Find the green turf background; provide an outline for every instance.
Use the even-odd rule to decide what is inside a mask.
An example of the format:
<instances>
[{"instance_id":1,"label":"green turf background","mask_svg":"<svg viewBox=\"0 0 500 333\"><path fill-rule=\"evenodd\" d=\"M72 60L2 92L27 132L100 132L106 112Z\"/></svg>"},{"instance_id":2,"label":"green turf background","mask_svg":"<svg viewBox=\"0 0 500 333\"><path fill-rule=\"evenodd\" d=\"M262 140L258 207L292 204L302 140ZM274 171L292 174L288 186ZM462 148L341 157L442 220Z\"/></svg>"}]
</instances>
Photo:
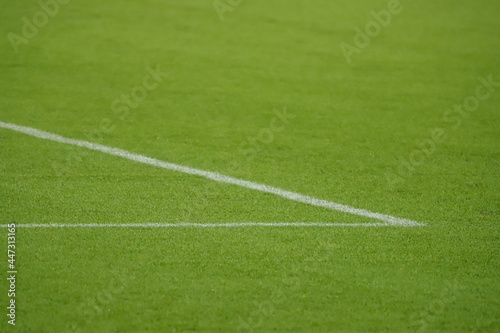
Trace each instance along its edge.
<instances>
[{"instance_id":1,"label":"green turf background","mask_svg":"<svg viewBox=\"0 0 500 333\"><path fill-rule=\"evenodd\" d=\"M31 18L41 7L36 1L0 1L0 121L29 126L73 138L92 141L184 165L223 173L324 199L427 223L425 228L377 228L111 229L17 229L18 315L16 328L9 327L5 314L0 312L0 332L500 332L499 232L500 204L500 87L455 130L442 120L444 112L475 92L478 76L491 76L500 82L500 1L401 1L404 10L348 65L338 44L354 40L353 26L363 27L371 18L369 12L386 8L388 1L245 0L221 21L210 0L71 1L16 53L7 39L7 32L21 33L23 17ZM284 222L368 222L372 220L316 208L261 193L172 172L0 129L0 223ZM111 110L112 101L141 84L148 67L158 66L168 77L122 120ZM409 175L392 185L387 179L435 128L445 129L448 138ZM275 110L284 110L294 116L280 133L249 155L240 149L271 125ZM0 299L6 308L8 284L2 277ZM105 133L99 127L104 118L110 120L115 130ZM6 248L6 229L0 230L2 248ZM3 257L2 276L6 276L7 256Z\"/></svg>"}]
</instances>

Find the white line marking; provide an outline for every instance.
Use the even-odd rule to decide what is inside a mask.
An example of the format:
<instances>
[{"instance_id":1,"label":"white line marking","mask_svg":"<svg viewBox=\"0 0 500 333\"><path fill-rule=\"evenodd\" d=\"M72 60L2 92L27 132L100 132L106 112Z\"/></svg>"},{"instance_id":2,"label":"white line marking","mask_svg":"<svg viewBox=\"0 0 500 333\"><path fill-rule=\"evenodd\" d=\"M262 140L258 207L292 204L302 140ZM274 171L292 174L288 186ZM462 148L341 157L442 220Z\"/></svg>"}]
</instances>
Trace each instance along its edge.
<instances>
[{"instance_id":1,"label":"white line marking","mask_svg":"<svg viewBox=\"0 0 500 333\"><path fill-rule=\"evenodd\" d=\"M337 223L295 222L271 223L245 222L240 223L132 223L128 224L124 223L116 224L98 224L94 223L72 224L16 224L16 228L226 228L249 227L395 227L396 225L385 223ZM0 227L6 228L9 225L0 225Z\"/></svg>"},{"instance_id":2,"label":"white line marking","mask_svg":"<svg viewBox=\"0 0 500 333\"><path fill-rule=\"evenodd\" d=\"M187 174L200 176L215 181L223 183L231 184L250 189L279 196L290 200L342 212L375 219L380 220L390 225L405 226L423 226L423 224L407 219L400 218L384 214L378 213L312 197L266 185L248 181L224 175L217 173L193 168L162 161L157 159L133 153L123 150L86 141L67 138L59 135L43 131L33 128L2 122L0 120L0 127L29 135L38 138L81 147L128 159L137 162L175 171Z\"/></svg>"}]
</instances>

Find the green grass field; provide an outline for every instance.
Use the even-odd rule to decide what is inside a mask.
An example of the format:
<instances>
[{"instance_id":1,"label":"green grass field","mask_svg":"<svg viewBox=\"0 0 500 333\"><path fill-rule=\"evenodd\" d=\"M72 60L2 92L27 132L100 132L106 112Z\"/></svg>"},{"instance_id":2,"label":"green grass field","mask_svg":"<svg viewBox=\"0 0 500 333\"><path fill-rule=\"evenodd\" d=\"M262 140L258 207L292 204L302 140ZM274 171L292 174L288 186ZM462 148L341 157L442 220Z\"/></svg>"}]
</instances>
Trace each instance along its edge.
<instances>
[{"instance_id":1,"label":"green grass field","mask_svg":"<svg viewBox=\"0 0 500 333\"><path fill-rule=\"evenodd\" d=\"M376 19L371 13L396 7L395 0L274 0L214 1L210 0L74 1L45 8L36 0L0 1L0 122L26 126L70 138L88 141L188 167L210 171L362 209L416 221L424 226L359 226L380 220L301 203L271 194L132 161L98 151L38 138L0 126L0 198L1 236L0 332L500 332L499 230L500 208L500 3L496 0L459 1L402 0L388 23L368 32L369 43L355 32ZM47 224L113 224L182 223L250 223L344 223L358 226L123 227L42 227ZM8 223L18 224L15 234L16 296L9 297ZM9 324L9 300L16 299L15 326ZM341 46L348 44L357 49L347 59Z\"/></svg>"}]
</instances>

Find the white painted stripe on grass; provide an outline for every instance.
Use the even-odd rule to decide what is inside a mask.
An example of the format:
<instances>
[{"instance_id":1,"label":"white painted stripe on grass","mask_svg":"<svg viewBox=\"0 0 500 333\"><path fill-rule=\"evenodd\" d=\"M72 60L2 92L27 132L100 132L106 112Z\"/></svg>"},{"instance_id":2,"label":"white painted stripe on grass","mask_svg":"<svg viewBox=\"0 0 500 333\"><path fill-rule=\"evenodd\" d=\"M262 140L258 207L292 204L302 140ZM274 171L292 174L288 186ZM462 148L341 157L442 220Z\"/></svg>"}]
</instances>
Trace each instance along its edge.
<instances>
[{"instance_id":1,"label":"white painted stripe on grass","mask_svg":"<svg viewBox=\"0 0 500 333\"><path fill-rule=\"evenodd\" d=\"M128 159L137 162L175 171L187 174L200 176L215 181L223 183L231 184L250 189L279 196L290 200L342 212L379 220L391 225L406 226L419 226L424 225L414 221L374 212L312 197L270 186L240 179L213 172L193 168L162 161L157 159L133 153L120 149L106 146L86 141L67 138L59 135L28 127L2 122L0 120L0 127L29 135L38 138L81 147Z\"/></svg>"},{"instance_id":2,"label":"white painted stripe on grass","mask_svg":"<svg viewBox=\"0 0 500 333\"><path fill-rule=\"evenodd\" d=\"M94 223L60 224L16 224L16 228L227 228L250 227L395 227L396 225L385 223L338 223L304 222L283 222L269 223L265 222L261 223L255 222L243 222L241 223L142 223L98 224ZM1 225L1 227L6 227L9 225Z\"/></svg>"}]
</instances>

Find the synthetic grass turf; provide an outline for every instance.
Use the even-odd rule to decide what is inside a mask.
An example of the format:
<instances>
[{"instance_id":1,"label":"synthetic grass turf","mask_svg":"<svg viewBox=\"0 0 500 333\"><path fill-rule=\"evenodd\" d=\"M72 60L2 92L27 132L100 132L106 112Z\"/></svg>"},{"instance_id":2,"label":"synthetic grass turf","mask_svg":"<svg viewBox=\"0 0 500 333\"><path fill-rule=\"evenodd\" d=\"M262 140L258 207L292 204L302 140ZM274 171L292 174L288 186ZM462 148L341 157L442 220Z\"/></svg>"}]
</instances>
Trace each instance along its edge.
<instances>
[{"instance_id":1,"label":"synthetic grass turf","mask_svg":"<svg viewBox=\"0 0 500 333\"><path fill-rule=\"evenodd\" d=\"M387 8L386 1L245 1L221 22L210 1L100 1L70 2L30 42L15 53L6 38L1 39L0 119L87 141L105 117L111 120L116 129L94 139L101 143L180 164L215 171L341 203L427 223L426 228L383 228L105 229L18 229L18 303L17 332L95 331L100 332L282 331L395 332L407 331L490 332L500 331L498 238L499 198L499 91L494 93L455 130L441 120L445 110L473 93L480 75L499 79L498 1L402 1L405 10L347 65L338 44L353 41L353 25L363 27L370 18L369 11ZM371 220L299 204L276 197L147 166L0 129L0 209L4 223L279 222L367 222ZM437 126L446 130L449 138L404 181L391 185L386 178ZM147 68L158 65L168 76L122 121L111 109L112 101L141 84ZM4 4L0 13L1 32L20 32L22 16L30 17L41 8L34 0ZM239 148L270 126L275 110L285 108L295 116L268 144L259 143L257 151L249 155ZM5 317L0 327L9 331Z\"/></svg>"}]
</instances>

